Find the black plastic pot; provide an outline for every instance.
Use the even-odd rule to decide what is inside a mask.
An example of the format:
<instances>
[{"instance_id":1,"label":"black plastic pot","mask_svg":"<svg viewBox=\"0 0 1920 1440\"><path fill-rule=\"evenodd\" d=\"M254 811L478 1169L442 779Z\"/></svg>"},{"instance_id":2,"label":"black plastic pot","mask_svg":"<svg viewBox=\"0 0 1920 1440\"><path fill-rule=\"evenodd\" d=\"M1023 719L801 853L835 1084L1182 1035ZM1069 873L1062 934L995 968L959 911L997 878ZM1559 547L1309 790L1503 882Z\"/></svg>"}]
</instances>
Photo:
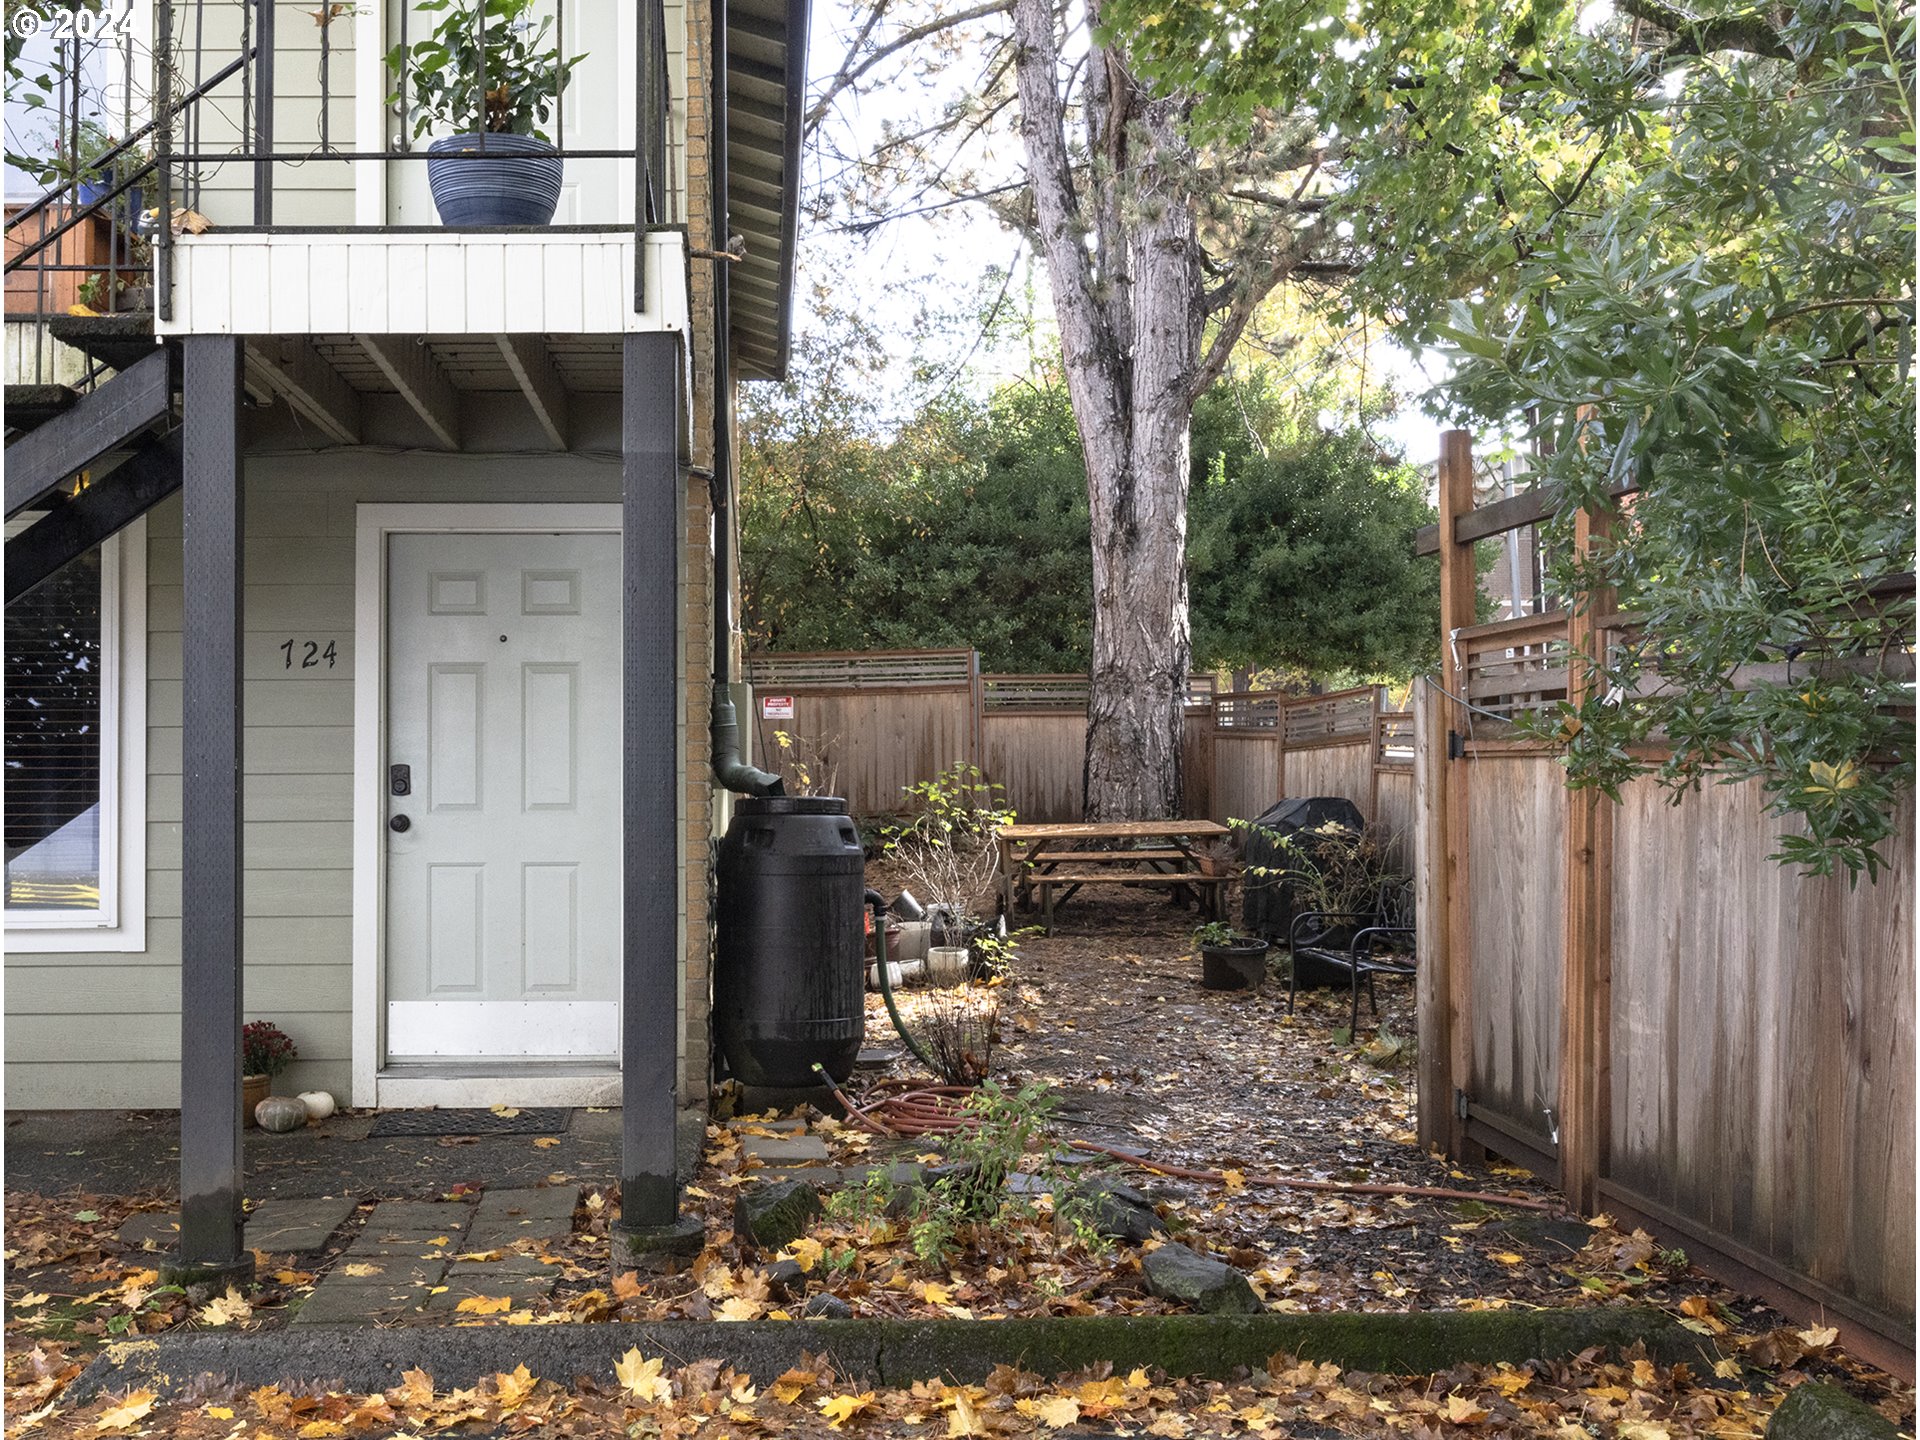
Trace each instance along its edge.
<instances>
[{"instance_id":1,"label":"black plastic pot","mask_svg":"<svg viewBox=\"0 0 1920 1440\"><path fill-rule=\"evenodd\" d=\"M1203 988L1214 990L1237 990L1258 989L1265 979L1269 942L1263 939L1244 939L1226 944L1201 944L1200 949Z\"/></svg>"}]
</instances>

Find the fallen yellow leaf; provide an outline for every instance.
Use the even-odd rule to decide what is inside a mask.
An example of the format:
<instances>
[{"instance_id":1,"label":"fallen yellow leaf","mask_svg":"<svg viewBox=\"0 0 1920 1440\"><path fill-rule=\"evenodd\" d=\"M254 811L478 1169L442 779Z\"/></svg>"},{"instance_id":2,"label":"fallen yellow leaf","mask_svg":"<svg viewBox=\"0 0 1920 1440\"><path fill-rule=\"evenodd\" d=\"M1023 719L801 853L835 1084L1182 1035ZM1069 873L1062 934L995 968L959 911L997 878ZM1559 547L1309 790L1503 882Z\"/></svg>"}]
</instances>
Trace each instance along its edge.
<instances>
[{"instance_id":1,"label":"fallen yellow leaf","mask_svg":"<svg viewBox=\"0 0 1920 1440\"><path fill-rule=\"evenodd\" d=\"M832 1429L839 1431L847 1420L871 1407L876 1397L875 1392L863 1392L857 1395L843 1395L824 1398L818 1402L818 1408L828 1420Z\"/></svg>"},{"instance_id":2,"label":"fallen yellow leaf","mask_svg":"<svg viewBox=\"0 0 1920 1440\"><path fill-rule=\"evenodd\" d=\"M142 1389L132 1393L120 1404L109 1409L102 1414L96 1423L98 1430L127 1430L153 1410L156 1398L156 1391Z\"/></svg>"},{"instance_id":3,"label":"fallen yellow leaf","mask_svg":"<svg viewBox=\"0 0 1920 1440\"><path fill-rule=\"evenodd\" d=\"M521 1112L519 1108L507 1106L503 1104L497 1104L490 1107L492 1113L499 1118L510 1118L517 1117Z\"/></svg>"},{"instance_id":4,"label":"fallen yellow leaf","mask_svg":"<svg viewBox=\"0 0 1920 1440\"><path fill-rule=\"evenodd\" d=\"M671 1399L671 1384L663 1375L664 1361L659 1357L649 1360L643 1359L637 1347L628 1350L615 1366L616 1377L628 1393L643 1403L653 1403Z\"/></svg>"},{"instance_id":5,"label":"fallen yellow leaf","mask_svg":"<svg viewBox=\"0 0 1920 1440\"><path fill-rule=\"evenodd\" d=\"M495 1387L499 1402L504 1409L510 1410L521 1404L534 1390L538 1383L523 1362L511 1373L502 1372L495 1375Z\"/></svg>"},{"instance_id":6,"label":"fallen yellow leaf","mask_svg":"<svg viewBox=\"0 0 1920 1440\"><path fill-rule=\"evenodd\" d=\"M985 1437L989 1432L980 1416L977 1408L964 1387L950 1392L954 1405L948 1419L948 1440L954 1440L958 1437Z\"/></svg>"},{"instance_id":7,"label":"fallen yellow leaf","mask_svg":"<svg viewBox=\"0 0 1920 1440\"><path fill-rule=\"evenodd\" d=\"M1489 1257L1501 1264L1509 1266L1517 1266L1525 1263L1524 1256L1511 1252L1498 1252Z\"/></svg>"},{"instance_id":8,"label":"fallen yellow leaf","mask_svg":"<svg viewBox=\"0 0 1920 1440\"><path fill-rule=\"evenodd\" d=\"M1487 1419L1490 1412L1480 1406L1469 1398L1456 1394L1450 1394L1442 1413L1447 1420L1457 1425L1470 1425L1477 1424Z\"/></svg>"},{"instance_id":9,"label":"fallen yellow leaf","mask_svg":"<svg viewBox=\"0 0 1920 1440\"><path fill-rule=\"evenodd\" d=\"M1827 1348L1837 1340L1839 1332L1836 1327L1815 1327L1797 1332L1797 1337L1812 1350L1819 1350Z\"/></svg>"},{"instance_id":10,"label":"fallen yellow leaf","mask_svg":"<svg viewBox=\"0 0 1920 1440\"><path fill-rule=\"evenodd\" d=\"M208 1405L203 1408L203 1412L211 1418L222 1420L231 1420L234 1416L234 1411L231 1407L215 1405Z\"/></svg>"},{"instance_id":11,"label":"fallen yellow leaf","mask_svg":"<svg viewBox=\"0 0 1920 1440\"><path fill-rule=\"evenodd\" d=\"M1037 1417L1050 1428L1059 1429L1076 1423L1080 1419L1081 1408L1078 1400L1071 1396L1056 1396L1039 1403L1036 1408Z\"/></svg>"},{"instance_id":12,"label":"fallen yellow leaf","mask_svg":"<svg viewBox=\"0 0 1920 1440\"><path fill-rule=\"evenodd\" d=\"M235 1288L229 1288L225 1296L213 1299L197 1313L196 1317L201 1323L215 1327L250 1318L253 1309Z\"/></svg>"},{"instance_id":13,"label":"fallen yellow leaf","mask_svg":"<svg viewBox=\"0 0 1920 1440\"><path fill-rule=\"evenodd\" d=\"M1222 1172L1222 1178L1229 1193L1236 1193L1246 1188L1246 1181L1243 1173L1237 1169L1228 1169Z\"/></svg>"},{"instance_id":14,"label":"fallen yellow leaf","mask_svg":"<svg viewBox=\"0 0 1920 1440\"><path fill-rule=\"evenodd\" d=\"M792 1404L817 1378L816 1372L790 1369L777 1379L771 1388L775 1398L784 1404Z\"/></svg>"},{"instance_id":15,"label":"fallen yellow leaf","mask_svg":"<svg viewBox=\"0 0 1920 1440\"><path fill-rule=\"evenodd\" d=\"M547 1149L556 1147L560 1142L556 1137L546 1136L535 1138L532 1142L535 1148Z\"/></svg>"},{"instance_id":16,"label":"fallen yellow leaf","mask_svg":"<svg viewBox=\"0 0 1920 1440\"><path fill-rule=\"evenodd\" d=\"M381 1267L370 1263L356 1262L342 1266L341 1274L350 1277L369 1277L381 1274Z\"/></svg>"},{"instance_id":17,"label":"fallen yellow leaf","mask_svg":"<svg viewBox=\"0 0 1920 1440\"><path fill-rule=\"evenodd\" d=\"M790 1244L787 1248L792 1257L804 1273L810 1273L821 1258L824 1252L824 1246L821 1242L810 1237L801 1237Z\"/></svg>"},{"instance_id":18,"label":"fallen yellow leaf","mask_svg":"<svg viewBox=\"0 0 1920 1440\"><path fill-rule=\"evenodd\" d=\"M714 1313L717 1319L723 1321L749 1321L757 1318L763 1313L765 1308L762 1302L742 1296L735 1296L724 1301Z\"/></svg>"},{"instance_id":19,"label":"fallen yellow leaf","mask_svg":"<svg viewBox=\"0 0 1920 1440\"><path fill-rule=\"evenodd\" d=\"M344 1425L336 1421L321 1419L306 1423L296 1432L300 1440L331 1440L346 1433Z\"/></svg>"},{"instance_id":20,"label":"fallen yellow leaf","mask_svg":"<svg viewBox=\"0 0 1920 1440\"><path fill-rule=\"evenodd\" d=\"M512 1300L507 1297L469 1296L456 1303L456 1311L482 1315L500 1313L512 1309Z\"/></svg>"},{"instance_id":21,"label":"fallen yellow leaf","mask_svg":"<svg viewBox=\"0 0 1920 1440\"><path fill-rule=\"evenodd\" d=\"M48 1293L34 1292L20 1297L15 1303L16 1307L23 1308L37 1307L48 1303L51 1297Z\"/></svg>"}]
</instances>

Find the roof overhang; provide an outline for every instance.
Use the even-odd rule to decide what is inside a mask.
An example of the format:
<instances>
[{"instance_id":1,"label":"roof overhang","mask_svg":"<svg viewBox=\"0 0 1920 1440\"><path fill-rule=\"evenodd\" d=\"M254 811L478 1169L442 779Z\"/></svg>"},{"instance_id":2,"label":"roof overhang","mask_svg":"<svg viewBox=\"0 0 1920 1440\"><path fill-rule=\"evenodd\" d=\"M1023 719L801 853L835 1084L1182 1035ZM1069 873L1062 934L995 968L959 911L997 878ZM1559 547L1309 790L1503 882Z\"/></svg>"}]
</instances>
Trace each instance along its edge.
<instances>
[{"instance_id":1,"label":"roof overhang","mask_svg":"<svg viewBox=\"0 0 1920 1440\"><path fill-rule=\"evenodd\" d=\"M727 0L728 200L732 232L745 240L745 257L730 269L731 330L738 372L744 378L785 379L789 356L800 192L800 148L806 81L809 0Z\"/></svg>"}]
</instances>

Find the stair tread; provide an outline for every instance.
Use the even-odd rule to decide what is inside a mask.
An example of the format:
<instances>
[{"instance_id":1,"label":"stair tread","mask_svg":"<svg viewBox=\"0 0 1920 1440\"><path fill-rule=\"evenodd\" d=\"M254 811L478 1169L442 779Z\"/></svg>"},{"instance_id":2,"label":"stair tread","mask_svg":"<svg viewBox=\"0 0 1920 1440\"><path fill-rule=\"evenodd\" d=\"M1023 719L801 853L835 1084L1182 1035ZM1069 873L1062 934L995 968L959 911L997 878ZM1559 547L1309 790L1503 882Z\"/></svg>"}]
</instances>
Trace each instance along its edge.
<instances>
[{"instance_id":1,"label":"stair tread","mask_svg":"<svg viewBox=\"0 0 1920 1440\"><path fill-rule=\"evenodd\" d=\"M79 399L79 392L64 384L6 384L4 390L5 424L9 432L23 432L31 430L71 408Z\"/></svg>"},{"instance_id":2,"label":"stair tread","mask_svg":"<svg viewBox=\"0 0 1920 1440\"><path fill-rule=\"evenodd\" d=\"M87 316L65 315L50 317L47 323L49 334L55 339L116 370L128 369L155 349L154 316L150 311L129 313Z\"/></svg>"}]
</instances>

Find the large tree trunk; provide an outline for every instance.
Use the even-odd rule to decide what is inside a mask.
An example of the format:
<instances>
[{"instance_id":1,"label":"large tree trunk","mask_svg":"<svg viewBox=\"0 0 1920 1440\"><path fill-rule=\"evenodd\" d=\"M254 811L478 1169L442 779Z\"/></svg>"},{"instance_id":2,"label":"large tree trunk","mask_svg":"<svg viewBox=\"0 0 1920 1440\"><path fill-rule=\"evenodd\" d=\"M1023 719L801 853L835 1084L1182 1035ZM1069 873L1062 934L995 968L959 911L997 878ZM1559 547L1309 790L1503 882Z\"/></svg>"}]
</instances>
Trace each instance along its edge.
<instances>
[{"instance_id":1,"label":"large tree trunk","mask_svg":"<svg viewBox=\"0 0 1920 1440\"><path fill-rule=\"evenodd\" d=\"M1089 820L1165 818L1181 813L1184 706L1190 651L1185 551L1190 429L1203 310L1195 224L1185 187L1194 157L1180 130L1182 101L1141 97L1132 87L1121 55L1096 49L1090 60L1088 153L1097 158L1091 220L1079 201L1066 146L1052 0L1015 0L1016 62L1022 125L1042 249L1046 255L1071 399L1086 459L1091 522L1094 632L1084 776L1084 813Z\"/></svg>"}]
</instances>

